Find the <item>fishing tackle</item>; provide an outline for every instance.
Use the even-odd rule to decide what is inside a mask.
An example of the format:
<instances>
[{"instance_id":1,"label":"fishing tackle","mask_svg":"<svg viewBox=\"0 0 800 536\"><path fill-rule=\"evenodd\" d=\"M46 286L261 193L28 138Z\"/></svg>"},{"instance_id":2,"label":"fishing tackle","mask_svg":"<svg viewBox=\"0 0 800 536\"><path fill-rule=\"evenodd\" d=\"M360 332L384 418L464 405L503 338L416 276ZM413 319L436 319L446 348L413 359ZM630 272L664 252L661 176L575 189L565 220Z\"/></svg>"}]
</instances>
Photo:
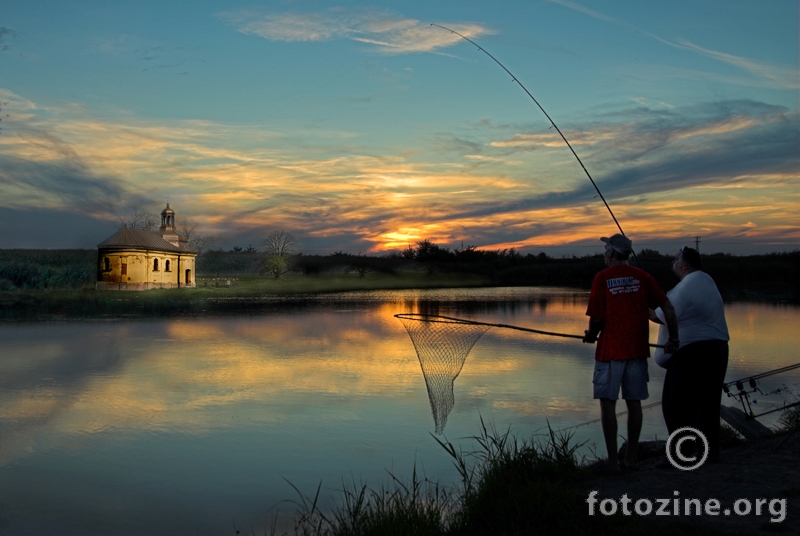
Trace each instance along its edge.
<instances>
[{"instance_id":1,"label":"fishing tackle","mask_svg":"<svg viewBox=\"0 0 800 536\"><path fill-rule=\"evenodd\" d=\"M545 116L558 133L580 165L601 199L622 235L626 235L611 208L587 169L563 133L550 116L532 94L528 90L517 78L513 73L491 54L475 42L467 37L449 28L432 22L430 26L435 26L450 32L469 42L475 46L489 57L503 69L512 79L532 100ZM634 257L638 264L638 259L634 253Z\"/></svg>"}]
</instances>

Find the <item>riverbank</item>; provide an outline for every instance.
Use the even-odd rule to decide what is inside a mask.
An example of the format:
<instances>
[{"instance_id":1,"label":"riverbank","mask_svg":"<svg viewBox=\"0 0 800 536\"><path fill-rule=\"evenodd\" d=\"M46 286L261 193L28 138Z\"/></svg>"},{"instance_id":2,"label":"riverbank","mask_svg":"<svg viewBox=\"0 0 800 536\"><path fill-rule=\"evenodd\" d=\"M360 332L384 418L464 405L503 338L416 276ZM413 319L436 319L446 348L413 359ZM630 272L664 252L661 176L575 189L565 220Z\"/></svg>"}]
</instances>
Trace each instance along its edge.
<instances>
[{"instance_id":1,"label":"riverbank","mask_svg":"<svg viewBox=\"0 0 800 536\"><path fill-rule=\"evenodd\" d=\"M255 312L279 305L286 306L289 301L301 306L307 296L355 291L445 288L468 288L492 286L486 277L470 274L432 274L407 272L400 274L369 274L365 276L336 274L309 276L298 274L287 274L278 279L266 276L251 276L208 278L199 278L195 288L159 289L144 291L99 291L87 286L78 290L20 290L0 292L0 321L47 321L69 319L116 318L137 318L175 316L199 316Z\"/></svg>"},{"instance_id":2,"label":"riverbank","mask_svg":"<svg viewBox=\"0 0 800 536\"><path fill-rule=\"evenodd\" d=\"M327 274L307 275L296 273L285 274L278 279L262 275L199 277L194 288L158 289L144 291L96 290L90 282L75 290L50 289L29 289L0 291L0 322L130 318L221 315L243 313L256 313L279 305L283 307L300 306L308 301L331 293L388 290L536 286L565 286L546 283L524 285L520 282L501 284L489 276L460 272L455 273L415 271L408 270L395 273L341 274ZM796 302L788 298L793 291L741 291L731 294L733 301L750 301L783 304ZM589 273L584 280L592 280Z\"/></svg>"},{"instance_id":3,"label":"riverbank","mask_svg":"<svg viewBox=\"0 0 800 536\"><path fill-rule=\"evenodd\" d=\"M652 458L642 461L639 468L614 475L599 475L586 460L578 460L570 437L553 433L541 441L522 441L510 434L485 429L475 439L479 451L465 453L448 442L439 442L453 460L461 476L461 488L451 491L415 476L407 484L393 479L378 491L356 486L342 491L342 501L333 512L319 512L312 497L300 496L293 533L305 536L323 536L407 534L451 536L538 534L647 534L651 536L678 534L727 535L800 534L800 434L786 430L764 439L742 443L737 441L723 449L721 463L707 464L694 471L680 471L666 464L663 449L653 449ZM694 499L688 512L685 501ZM680 497L680 508L675 506L675 499ZM699 514L694 503L702 504Z\"/></svg>"}]
</instances>

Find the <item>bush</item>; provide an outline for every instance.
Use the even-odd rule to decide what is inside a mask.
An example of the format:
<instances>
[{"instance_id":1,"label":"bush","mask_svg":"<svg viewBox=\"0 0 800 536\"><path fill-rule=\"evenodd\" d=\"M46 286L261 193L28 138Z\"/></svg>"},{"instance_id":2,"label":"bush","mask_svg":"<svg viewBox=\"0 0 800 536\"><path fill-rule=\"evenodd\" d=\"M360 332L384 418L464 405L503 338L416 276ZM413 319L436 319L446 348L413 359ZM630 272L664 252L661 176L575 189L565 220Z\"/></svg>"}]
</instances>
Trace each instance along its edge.
<instances>
[{"instance_id":1,"label":"bush","mask_svg":"<svg viewBox=\"0 0 800 536\"><path fill-rule=\"evenodd\" d=\"M784 411L780 418L779 422L786 431L792 432L800 429L800 406L794 406Z\"/></svg>"},{"instance_id":2,"label":"bush","mask_svg":"<svg viewBox=\"0 0 800 536\"><path fill-rule=\"evenodd\" d=\"M0 278L4 283L0 285L0 290L29 289L76 289L81 287L89 280L86 267L73 265L59 266L46 266L13 262L0 265Z\"/></svg>"},{"instance_id":3,"label":"bush","mask_svg":"<svg viewBox=\"0 0 800 536\"><path fill-rule=\"evenodd\" d=\"M78 289L91 280L97 258L97 252L93 250L0 250L0 281L0 290L31 289Z\"/></svg>"}]
</instances>

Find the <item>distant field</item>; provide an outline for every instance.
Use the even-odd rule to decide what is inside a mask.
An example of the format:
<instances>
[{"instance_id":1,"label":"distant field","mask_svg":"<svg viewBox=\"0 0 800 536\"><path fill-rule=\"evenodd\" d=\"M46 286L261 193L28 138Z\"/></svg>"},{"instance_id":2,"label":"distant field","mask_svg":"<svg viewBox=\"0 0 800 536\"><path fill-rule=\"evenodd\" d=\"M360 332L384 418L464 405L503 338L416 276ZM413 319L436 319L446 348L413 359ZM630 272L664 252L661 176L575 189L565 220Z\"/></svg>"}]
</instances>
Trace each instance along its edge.
<instances>
[{"instance_id":1,"label":"distant field","mask_svg":"<svg viewBox=\"0 0 800 536\"><path fill-rule=\"evenodd\" d=\"M187 295L257 296L263 294L298 294L360 290L463 287L485 286L493 284L489 278L472 274L454 274L415 272L410 271L396 274L373 273L367 274L362 278L355 274L326 274L307 276L300 274L285 274L277 280L269 276L243 276L227 278L198 277L196 289L185 289Z\"/></svg>"},{"instance_id":2,"label":"distant field","mask_svg":"<svg viewBox=\"0 0 800 536\"><path fill-rule=\"evenodd\" d=\"M433 274L409 272L397 275L385 274L368 274L362 278L357 275L328 275L306 276L298 274L286 274L277 280L267 276L245 276L226 278L199 278L197 288L159 289L144 291L96 291L91 285L75 290L21 290L0 293L0 321L34 321L39 320L117 317L121 318L187 315L226 314L265 308L264 297L296 295L302 303L302 295L319 293L364 290L420 288L447 288L489 286L491 282L487 278L468 274Z\"/></svg>"}]
</instances>

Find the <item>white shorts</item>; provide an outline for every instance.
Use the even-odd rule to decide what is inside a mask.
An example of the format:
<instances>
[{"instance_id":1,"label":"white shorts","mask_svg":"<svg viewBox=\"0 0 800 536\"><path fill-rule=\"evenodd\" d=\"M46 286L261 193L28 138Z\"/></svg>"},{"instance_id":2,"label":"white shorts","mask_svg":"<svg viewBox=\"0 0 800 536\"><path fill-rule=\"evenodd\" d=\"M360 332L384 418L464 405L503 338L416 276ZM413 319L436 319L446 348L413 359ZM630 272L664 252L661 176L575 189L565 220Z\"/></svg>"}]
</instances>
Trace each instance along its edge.
<instances>
[{"instance_id":1,"label":"white shorts","mask_svg":"<svg viewBox=\"0 0 800 536\"><path fill-rule=\"evenodd\" d=\"M601 399L618 400L621 387L622 398L626 400L646 400L649 396L647 384L649 380L647 357L621 361L615 361L605 362L595 361L593 381L594 387L594 399Z\"/></svg>"}]
</instances>

